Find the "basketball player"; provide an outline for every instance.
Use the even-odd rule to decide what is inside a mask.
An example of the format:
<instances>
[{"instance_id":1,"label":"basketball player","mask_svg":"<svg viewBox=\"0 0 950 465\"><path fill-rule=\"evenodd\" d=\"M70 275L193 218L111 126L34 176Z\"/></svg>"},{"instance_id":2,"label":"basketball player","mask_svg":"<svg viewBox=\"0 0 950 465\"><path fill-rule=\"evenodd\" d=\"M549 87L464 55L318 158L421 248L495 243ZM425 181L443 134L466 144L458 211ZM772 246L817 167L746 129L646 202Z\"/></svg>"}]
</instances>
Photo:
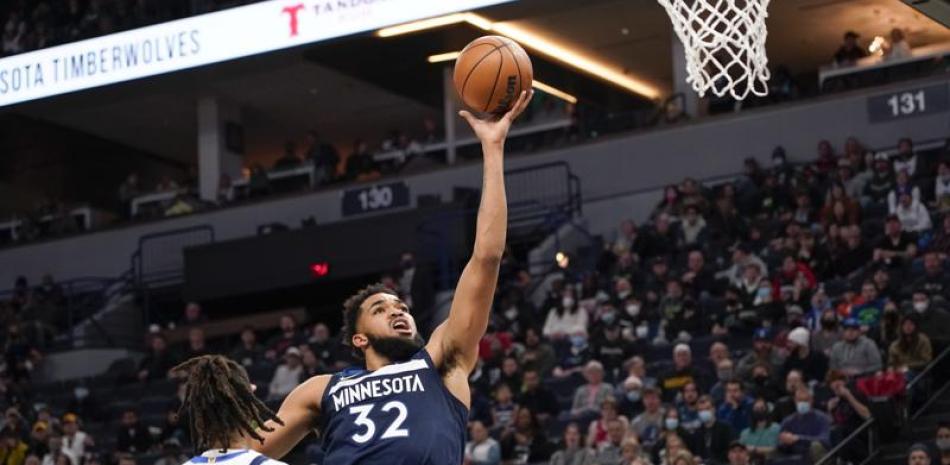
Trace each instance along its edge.
<instances>
[{"instance_id":1,"label":"basketball player","mask_svg":"<svg viewBox=\"0 0 950 465\"><path fill-rule=\"evenodd\" d=\"M409 308L389 289L376 285L365 288L344 303L344 338L365 362L365 369L351 369L332 375L315 376L297 387L285 400L277 415L286 422L283 426L269 424L273 431L261 433L266 439L257 450L274 457L283 457L316 426L321 430L325 461L320 465L457 465L462 463L470 397L468 377L476 363L478 344L486 329L506 239L507 211L504 182L503 149L510 125L527 105L533 93L523 91L510 111L496 119L482 120L465 111L459 113L471 126L481 142L484 159L483 185L473 254L461 275L447 320L436 328L426 344L420 336Z\"/></svg>"},{"instance_id":2,"label":"basketball player","mask_svg":"<svg viewBox=\"0 0 950 465\"><path fill-rule=\"evenodd\" d=\"M184 378L185 392L181 412L187 420L196 455L183 465L286 465L250 449L252 442L263 442L262 432L274 431L264 423L282 425L281 420L253 395L253 388L243 367L230 359L217 355L205 355L192 358L174 368L172 372Z\"/></svg>"}]
</instances>

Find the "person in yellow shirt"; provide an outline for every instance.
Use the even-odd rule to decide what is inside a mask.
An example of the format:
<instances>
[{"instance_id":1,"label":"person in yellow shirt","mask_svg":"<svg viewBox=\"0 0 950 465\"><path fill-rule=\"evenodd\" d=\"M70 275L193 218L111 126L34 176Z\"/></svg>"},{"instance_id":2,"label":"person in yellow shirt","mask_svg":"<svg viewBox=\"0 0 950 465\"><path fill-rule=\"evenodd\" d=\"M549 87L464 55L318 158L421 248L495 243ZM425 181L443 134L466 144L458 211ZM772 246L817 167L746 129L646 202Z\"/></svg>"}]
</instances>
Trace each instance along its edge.
<instances>
[{"instance_id":1,"label":"person in yellow shirt","mask_svg":"<svg viewBox=\"0 0 950 465\"><path fill-rule=\"evenodd\" d=\"M23 465L29 448L12 430L4 429L0 434L0 465Z\"/></svg>"}]
</instances>

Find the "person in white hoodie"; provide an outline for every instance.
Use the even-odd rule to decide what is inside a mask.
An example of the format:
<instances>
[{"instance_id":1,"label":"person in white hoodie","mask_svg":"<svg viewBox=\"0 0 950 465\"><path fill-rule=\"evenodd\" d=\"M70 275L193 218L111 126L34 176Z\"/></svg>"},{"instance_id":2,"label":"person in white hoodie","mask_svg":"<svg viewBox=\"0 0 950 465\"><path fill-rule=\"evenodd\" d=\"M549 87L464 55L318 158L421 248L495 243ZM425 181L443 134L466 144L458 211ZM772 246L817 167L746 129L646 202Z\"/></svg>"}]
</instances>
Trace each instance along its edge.
<instances>
[{"instance_id":1,"label":"person in white hoodie","mask_svg":"<svg viewBox=\"0 0 950 465\"><path fill-rule=\"evenodd\" d=\"M914 199L911 193L905 190L900 193L898 199L898 203L895 209L894 213L898 218L904 230L910 232L918 233L932 229L932 223L930 215L927 209L922 202Z\"/></svg>"}]
</instances>

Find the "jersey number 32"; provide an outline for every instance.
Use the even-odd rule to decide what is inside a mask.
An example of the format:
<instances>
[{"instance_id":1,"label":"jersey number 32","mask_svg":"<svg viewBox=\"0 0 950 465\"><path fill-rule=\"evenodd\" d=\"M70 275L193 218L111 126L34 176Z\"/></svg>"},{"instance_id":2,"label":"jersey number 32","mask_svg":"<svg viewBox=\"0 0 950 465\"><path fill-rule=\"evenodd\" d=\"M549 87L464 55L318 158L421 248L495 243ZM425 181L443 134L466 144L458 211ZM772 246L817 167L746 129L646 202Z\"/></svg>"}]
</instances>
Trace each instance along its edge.
<instances>
[{"instance_id":1,"label":"jersey number 32","mask_svg":"<svg viewBox=\"0 0 950 465\"><path fill-rule=\"evenodd\" d=\"M364 428L363 432L351 435L352 440L360 444L365 443L372 439L376 432L376 423L369 416L376 404L367 404L363 405L350 407L349 413L357 416L354 420L355 424ZM389 425L380 437L382 439L405 437L409 437L409 430L401 427L407 417L407 409L404 403L399 401L389 401L380 408L382 412L396 411L395 419Z\"/></svg>"}]
</instances>

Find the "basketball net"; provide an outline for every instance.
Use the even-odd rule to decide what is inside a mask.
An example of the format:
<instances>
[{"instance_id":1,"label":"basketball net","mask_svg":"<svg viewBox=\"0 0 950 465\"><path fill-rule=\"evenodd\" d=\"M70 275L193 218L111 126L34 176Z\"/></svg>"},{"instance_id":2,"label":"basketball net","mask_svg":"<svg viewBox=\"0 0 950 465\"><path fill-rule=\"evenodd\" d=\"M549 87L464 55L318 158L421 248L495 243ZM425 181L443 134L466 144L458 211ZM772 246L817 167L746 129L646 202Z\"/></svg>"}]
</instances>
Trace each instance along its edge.
<instances>
[{"instance_id":1,"label":"basketball net","mask_svg":"<svg viewBox=\"0 0 950 465\"><path fill-rule=\"evenodd\" d=\"M765 47L767 32L766 23L768 0L658 0L670 16L676 33L685 48L687 81L702 98L708 90L720 98L728 94L739 101L750 95L767 96L770 75Z\"/></svg>"}]
</instances>

